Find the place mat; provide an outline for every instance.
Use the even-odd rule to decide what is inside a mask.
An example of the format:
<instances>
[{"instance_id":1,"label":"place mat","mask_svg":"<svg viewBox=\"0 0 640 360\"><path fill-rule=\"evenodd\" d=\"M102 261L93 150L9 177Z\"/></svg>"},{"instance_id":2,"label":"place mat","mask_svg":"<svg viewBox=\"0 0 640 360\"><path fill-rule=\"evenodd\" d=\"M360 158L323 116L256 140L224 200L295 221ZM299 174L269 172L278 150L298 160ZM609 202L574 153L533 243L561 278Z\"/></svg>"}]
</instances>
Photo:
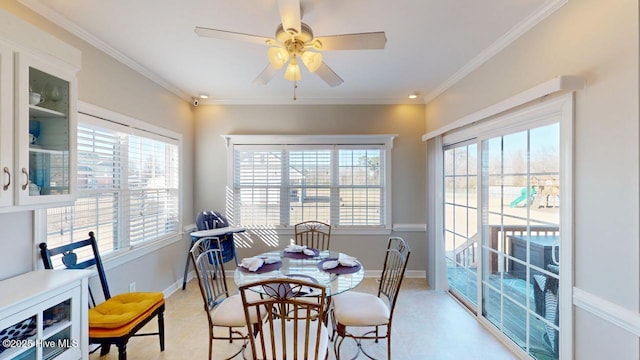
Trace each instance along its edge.
<instances>
[{"instance_id":1,"label":"place mat","mask_svg":"<svg viewBox=\"0 0 640 360\"><path fill-rule=\"evenodd\" d=\"M277 270L281 268L283 262L279 261L271 264L263 264L260 268L255 271L251 271L248 269L244 267L240 266L237 267L241 272L250 274L253 273L257 274L264 273Z\"/></svg>"},{"instance_id":2,"label":"place mat","mask_svg":"<svg viewBox=\"0 0 640 360\"><path fill-rule=\"evenodd\" d=\"M318 249L308 248L308 249L313 251L315 255L311 256L307 255L303 252L291 252L283 251L283 256L290 258L297 259L306 259L316 257L318 256L320 252Z\"/></svg>"},{"instance_id":3,"label":"place mat","mask_svg":"<svg viewBox=\"0 0 640 360\"><path fill-rule=\"evenodd\" d=\"M335 258L328 258L323 260L318 263L318 268L322 271L328 272L334 274L346 274L358 272L361 268L361 264L359 263L353 267L345 266L338 265L338 266L332 269L324 269L322 265L326 262L329 261L335 261L339 259Z\"/></svg>"}]
</instances>

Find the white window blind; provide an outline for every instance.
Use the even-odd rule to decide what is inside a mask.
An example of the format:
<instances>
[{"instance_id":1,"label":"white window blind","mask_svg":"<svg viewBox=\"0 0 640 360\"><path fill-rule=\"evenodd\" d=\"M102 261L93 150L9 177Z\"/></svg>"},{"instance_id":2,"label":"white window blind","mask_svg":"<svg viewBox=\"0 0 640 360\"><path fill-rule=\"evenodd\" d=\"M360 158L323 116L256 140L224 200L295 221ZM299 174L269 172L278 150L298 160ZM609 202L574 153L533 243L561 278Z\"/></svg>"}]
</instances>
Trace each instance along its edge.
<instances>
[{"instance_id":1,"label":"white window blind","mask_svg":"<svg viewBox=\"0 0 640 360\"><path fill-rule=\"evenodd\" d=\"M127 127L105 121L102 127L94 117L90 123L83 123L81 115L78 127L78 197L74 205L47 209L47 241L50 247L86 239L89 231L94 231L102 254L145 242L152 241L177 234L179 218L179 194L178 190L179 166L178 141L149 133L146 137L144 131L137 131L133 135Z\"/></svg>"},{"instance_id":2,"label":"white window blind","mask_svg":"<svg viewBox=\"0 0 640 360\"><path fill-rule=\"evenodd\" d=\"M386 145L330 145L239 145L234 147L233 196L234 215L237 222L244 225L261 226L290 226L303 221L314 220L329 223L337 227L385 227L387 206L386 197Z\"/></svg>"}]
</instances>

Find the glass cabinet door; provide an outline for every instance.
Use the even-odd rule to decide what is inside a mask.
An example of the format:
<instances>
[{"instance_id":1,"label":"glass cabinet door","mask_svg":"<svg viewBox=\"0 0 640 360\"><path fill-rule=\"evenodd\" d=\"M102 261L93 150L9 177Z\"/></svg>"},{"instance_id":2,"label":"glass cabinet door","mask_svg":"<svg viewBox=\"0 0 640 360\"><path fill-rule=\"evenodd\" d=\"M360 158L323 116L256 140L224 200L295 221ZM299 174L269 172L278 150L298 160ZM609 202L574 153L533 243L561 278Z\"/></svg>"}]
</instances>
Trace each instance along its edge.
<instances>
[{"instance_id":1,"label":"glass cabinet door","mask_svg":"<svg viewBox=\"0 0 640 360\"><path fill-rule=\"evenodd\" d=\"M45 203L73 200L75 189L75 134L76 124L75 120L76 92L75 76L70 73L25 54L16 55L18 69L17 73L17 123L16 148L18 152L18 172L17 189L19 205Z\"/></svg>"}]
</instances>

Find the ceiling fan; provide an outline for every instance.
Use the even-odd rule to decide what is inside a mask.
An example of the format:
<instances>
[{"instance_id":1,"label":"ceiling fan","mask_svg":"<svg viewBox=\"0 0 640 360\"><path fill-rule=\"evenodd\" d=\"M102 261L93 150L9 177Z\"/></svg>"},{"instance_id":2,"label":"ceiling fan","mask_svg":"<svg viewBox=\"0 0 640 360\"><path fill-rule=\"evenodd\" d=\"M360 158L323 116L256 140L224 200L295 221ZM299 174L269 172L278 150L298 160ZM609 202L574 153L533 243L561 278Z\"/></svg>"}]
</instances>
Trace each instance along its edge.
<instances>
[{"instance_id":1,"label":"ceiling fan","mask_svg":"<svg viewBox=\"0 0 640 360\"><path fill-rule=\"evenodd\" d=\"M281 23L276 30L275 38L261 36L208 28L196 26L195 31L199 36L228 40L236 40L270 46L267 52L269 63L263 71L257 77L254 82L265 85L274 77L278 70L287 65L284 76L288 80L296 82L301 79L299 64L300 59L309 71L316 74L329 85L334 88L344 82L322 59L322 54L318 51L337 50L384 49L386 42L385 32L373 32L314 37L311 27L301 21L301 11L300 0L278 0L278 6L281 19Z\"/></svg>"}]
</instances>

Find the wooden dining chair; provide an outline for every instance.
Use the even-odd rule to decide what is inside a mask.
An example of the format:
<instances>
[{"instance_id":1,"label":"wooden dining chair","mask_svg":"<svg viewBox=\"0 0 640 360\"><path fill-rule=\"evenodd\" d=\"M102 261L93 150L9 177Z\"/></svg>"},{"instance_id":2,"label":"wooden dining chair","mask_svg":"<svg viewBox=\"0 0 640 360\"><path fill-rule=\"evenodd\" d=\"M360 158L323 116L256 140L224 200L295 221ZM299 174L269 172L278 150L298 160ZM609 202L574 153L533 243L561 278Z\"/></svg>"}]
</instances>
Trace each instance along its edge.
<instances>
[{"instance_id":1,"label":"wooden dining chair","mask_svg":"<svg viewBox=\"0 0 640 360\"><path fill-rule=\"evenodd\" d=\"M244 285L239 288L247 320L256 313L264 317L255 327L247 326L251 348L252 360L278 360L282 359L299 360L319 360L328 358L329 333L323 320L326 303L325 287L317 283L288 278L274 278ZM258 291L264 294L261 299L256 299L252 296Z\"/></svg>"},{"instance_id":2,"label":"wooden dining chair","mask_svg":"<svg viewBox=\"0 0 640 360\"><path fill-rule=\"evenodd\" d=\"M367 357L373 358L362 348L361 340L373 340L377 342L381 339L387 338L387 357L391 360L391 341L392 319L397 299L406 268L410 253L410 249L405 240L399 237L391 237L388 242L383 269L376 295L354 291L345 292L332 297L333 305L331 313L334 325L333 336L338 335L334 343L335 359L340 360L340 348L345 338L351 338L355 340L358 347L358 351L362 351ZM361 330L366 327L372 329L364 333L351 332L352 327ZM385 333L381 333L381 327L385 328Z\"/></svg>"},{"instance_id":3,"label":"wooden dining chair","mask_svg":"<svg viewBox=\"0 0 640 360\"><path fill-rule=\"evenodd\" d=\"M295 244L309 247L310 248L321 250L329 250L331 234L331 225L317 221L306 221L294 225L295 237Z\"/></svg>"},{"instance_id":4,"label":"wooden dining chair","mask_svg":"<svg viewBox=\"0 0 640 360\"><path fill-rule=\"evenodd\" d=\"M210 242L217 239L204 238L197 241L190 250L191 257L197 276L199 287L204 303L204 308L207 315L209 327L209 359L213 359L213 344L215 340L229 340L230 343L236 340L242 341L242 345L237 352L228 358L229 360L244 351L248 340L247 334L244 330L247 323L245 316L242 300L239 294L232 295L229 291L224 270L222 252L219 248L211 246ZM216 335L215 328L223 328L227 330L226 335ZM249 324L255 324L259 320L258 316L252 316ZM258 294L251 294L250 299L260 298Z\"/></svg>"},{"instance_id":5,"label":"wooden dining chair","mask_svg":"<svg viewBox=\"0 0 640 360\"><path fill-rule=\"evenodd\" d=\"M100 344L100 355L104 357L109 351L111 345L116 345L118 349L118 360L126 360L126 351L128 342L131 337L138 336L158 335L161 351L164 351L164 320L165 300L162 292L133 292L111 296L96 240L93 232L89 232L88 239L53 248L48 248L45 242L39 244L40 253L45 269L53 269L62 265L67 269L85 269L95 265L101 285L104 301L96 300L96 293L89 288L91 302L88 314L89 344ZM158 331L151 333L137 333L145 325L154 318L158 320ZM80 255L81 261L77 262Z\"/></svg>"}]
</instances>

